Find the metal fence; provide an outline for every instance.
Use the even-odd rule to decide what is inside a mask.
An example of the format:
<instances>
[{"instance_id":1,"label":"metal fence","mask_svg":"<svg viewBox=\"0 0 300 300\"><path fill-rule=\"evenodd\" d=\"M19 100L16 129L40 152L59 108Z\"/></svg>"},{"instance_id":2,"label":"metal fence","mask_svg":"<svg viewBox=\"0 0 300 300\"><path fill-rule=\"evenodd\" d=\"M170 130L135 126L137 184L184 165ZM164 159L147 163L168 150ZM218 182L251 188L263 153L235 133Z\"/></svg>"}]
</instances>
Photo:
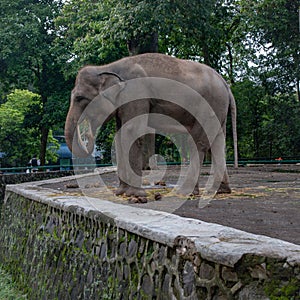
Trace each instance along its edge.
<instances>
[{"instance_id":1,"label":"metal fence","mask_svg":"<svg viewBox=\"0 0 300 300\"><path fill-rule=\"evenodd\" d=\"M0 174L26 173L42 172L61 171L66 171L75 169L78 170L91 170L95 168L103 167L112 166L112 164L72 164L68 163L66 164L54 165L38 166L32 167L26 166L6 168L0 168ZM300 159L276 159L272 160L262 159L240 159L239 162L239 166L256 165L260 164L265 165L269 165L273 164L277 165L298 164L300 168ZM158 165L178 165L182 164L181 162L158 162ZM228 160L226 165L230 166L234 164L233 160ZM203 165L210 165L210 161L205 161ZM189 165L189 161L183 164Z\"/></svg>"}]
</instances>

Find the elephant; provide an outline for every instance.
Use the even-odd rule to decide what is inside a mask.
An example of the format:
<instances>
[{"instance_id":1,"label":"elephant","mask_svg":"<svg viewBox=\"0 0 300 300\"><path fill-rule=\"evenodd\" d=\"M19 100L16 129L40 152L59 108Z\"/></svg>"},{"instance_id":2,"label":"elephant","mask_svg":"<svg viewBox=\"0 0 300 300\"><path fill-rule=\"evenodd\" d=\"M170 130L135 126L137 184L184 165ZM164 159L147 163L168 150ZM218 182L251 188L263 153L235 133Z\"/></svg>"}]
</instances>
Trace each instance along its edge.
<instances>
[{"instance_id":1,"label":"elephant","mask_svg":"<svg viewBox=\"0 0 300 300\"><path fill-rule=\"evenodd\" d=\"M213 180L209 188L212 193L231 193L226 165L225 141L227 117L229 110L231 114L234 148L234 166L238 165L237 151L236 108L235 100L231 91L225 80L213 69L207 65L192 61L180 59L163 54L153 53L147 53L127 57L103 66L86 66L80 69L77 75L74 89L72 90L69 110L66 118L65 129L66 142L73 154L79 157L86 156L93 152L96 130L105 122L115 116L118 132L116 139L117 165L119 185L115 195L138 196L145 196L146 192L142 187L142 176L144 134L155 133L155 130L164 130L168 132L184 132L189 134L191 143L195 149L191 153L191 162L195 162L191 168L192 187L182 188L183 193L187 192L196 195L200 194L198 184L201 168L205 154L210 150L212 155ZM82 126L85 131L84 142L81 135Z\"/></svg>"}]
</instances>

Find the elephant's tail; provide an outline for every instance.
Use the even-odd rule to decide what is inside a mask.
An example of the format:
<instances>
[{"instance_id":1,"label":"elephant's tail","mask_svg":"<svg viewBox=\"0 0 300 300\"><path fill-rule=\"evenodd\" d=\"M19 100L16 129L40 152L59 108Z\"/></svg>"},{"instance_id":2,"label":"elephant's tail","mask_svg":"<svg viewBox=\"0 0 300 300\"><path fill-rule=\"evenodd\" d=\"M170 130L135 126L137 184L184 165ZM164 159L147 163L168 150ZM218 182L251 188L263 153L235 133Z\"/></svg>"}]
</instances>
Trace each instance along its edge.
<instances>
[{"instance_id":1,"label":"elephant's tail","mask_svg":"<svg viewBox=\"0 0 300 300\"><path fill-rule=\"evenodd\" d=\"M233 142L234 148L234 167L237 168L238 168L238 155L237 136L237 129L236 125L237 119L237 112L235 99L230 89L231 88L228 88L229 92L230 102L230 106L232 125Z\"/></svg>"}]
</instances>

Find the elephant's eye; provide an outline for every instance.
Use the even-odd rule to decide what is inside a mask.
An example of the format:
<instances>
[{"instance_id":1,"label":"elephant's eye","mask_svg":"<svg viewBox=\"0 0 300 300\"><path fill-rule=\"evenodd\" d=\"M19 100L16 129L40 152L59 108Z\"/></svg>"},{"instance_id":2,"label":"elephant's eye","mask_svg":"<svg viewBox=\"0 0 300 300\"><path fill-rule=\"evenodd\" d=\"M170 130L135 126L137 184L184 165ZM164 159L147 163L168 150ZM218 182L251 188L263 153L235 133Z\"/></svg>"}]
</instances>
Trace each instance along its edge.
<instances>
[{"instance_id":1,"label":"elephant's eye","mask_svg":"<svg viewBox=\"0 0 300 300\"><path fill-rule=\"evenodd\" d=\"M89 99L85 98L87 97L81 96L79 96L75 98L75 102L79 104L80 105L85 106L90 102Z\"/></svg>"},{"instance_id":2,"label":"elephant's eye","mask_svg":"<svg viewBox=\"0 0 300 300\"><path fill-rule=\"evenodd\" d=\"M85 100L87 99L83 96L78 96L75 98L76 102L80 102L84 100Z\"/></svg>"}]
</instances>

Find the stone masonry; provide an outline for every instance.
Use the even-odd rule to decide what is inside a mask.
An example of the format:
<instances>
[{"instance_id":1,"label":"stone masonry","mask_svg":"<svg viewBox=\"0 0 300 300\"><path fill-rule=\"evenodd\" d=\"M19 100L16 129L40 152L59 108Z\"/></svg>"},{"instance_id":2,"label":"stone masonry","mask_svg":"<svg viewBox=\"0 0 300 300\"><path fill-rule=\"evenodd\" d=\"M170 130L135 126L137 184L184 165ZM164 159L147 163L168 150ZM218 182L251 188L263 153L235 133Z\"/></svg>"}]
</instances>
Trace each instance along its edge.
<instances>
[{"instance_id":1,"label":"stone masonry","mask_svg":"<svg viewBox=\"0 0 300 300\"><path fill-rule=\"evenodd\" d=\"M79 196L68 196L40 187L41 182L8 186L0 220L0 261L24 290L28 293L29 299L196 299L224 300L229 299L300 299L300 246L279 240L251 234L219 225L207 223L198 220L181 218L172 214L128 206L97 199Z\"/></svg>"}]
</instances>

